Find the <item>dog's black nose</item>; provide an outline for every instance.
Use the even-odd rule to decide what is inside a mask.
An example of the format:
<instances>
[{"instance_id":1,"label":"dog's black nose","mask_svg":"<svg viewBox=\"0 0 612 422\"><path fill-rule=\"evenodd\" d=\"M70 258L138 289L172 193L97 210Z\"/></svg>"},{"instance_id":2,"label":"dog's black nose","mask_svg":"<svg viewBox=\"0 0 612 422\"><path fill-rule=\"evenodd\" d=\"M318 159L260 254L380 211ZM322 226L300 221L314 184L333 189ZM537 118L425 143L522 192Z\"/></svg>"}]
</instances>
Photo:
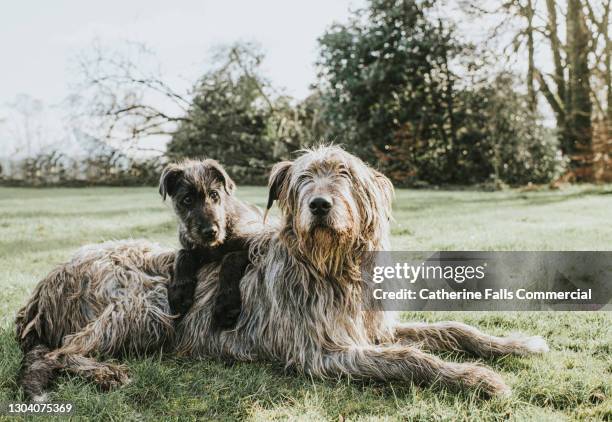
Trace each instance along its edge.
<instances>
[{"instance_id":1,"label":"dog's black nose","mask_svg":"<svg viewBox=\"0 0 612 422\"><path fill-rule=\"evenodd\" d=\"M209 240L213 239L216 235L217 233L217 229L213 227L208 227L201 230L201 232L202 236L206 239Z\"/></svg>"},{"instance_id":2,"label":"dog's black nose","mask_svg":"<svg viewBox=\"0 0 612 422\"><path fill-rule=\"evenodd\" d=\"M323 216L327 215L332 207L332 203L329 199L322 197L317 197L310 201L309 206L310 210L313 215L319 216Z\"/></svg>"}]
</instances>

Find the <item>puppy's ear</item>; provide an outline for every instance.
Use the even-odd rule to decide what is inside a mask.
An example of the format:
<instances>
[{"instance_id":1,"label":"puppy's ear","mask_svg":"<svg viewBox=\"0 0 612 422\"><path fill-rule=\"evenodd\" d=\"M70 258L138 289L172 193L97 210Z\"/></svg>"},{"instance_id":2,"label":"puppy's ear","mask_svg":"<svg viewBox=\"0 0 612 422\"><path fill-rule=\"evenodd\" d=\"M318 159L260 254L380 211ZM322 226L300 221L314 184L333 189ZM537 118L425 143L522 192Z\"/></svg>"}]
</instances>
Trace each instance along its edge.
<instances>
[{"instance_id":1,"label":"puppy's ear","mask_svg":"<svg viewBox=\"0 0 612 422\"><path fill-rule=\"evenodd\" d=\"M165 201L167 195L171 197L176 193L178 182L183 175L183 171L181 167L177 164L169 164L163 170L160 178L159 189L159 193Z\"/></svg>"},{"instance_id":2,"label":"puppy's ear","mask_svg":"<svg viewBox=\"0 0 612 422\"><path fill-rule=\"evenodd\" d=\"M275 200L279 200L279 195L282 190L285 183L291 167L292 163L291 161L284 161L278 163L274 165L271 171L268 184L269 192L267 206L267 211L271 208Z\"/></svg>"},{"instance_id":3,"label":"puppy's ear","mask_svg":"<svg viewBox=\"0 0 612 422\"><path fill-rule=\"evenodd\" d=\"M206 160L206 164L210 167L214 174L217 179L222 183L223 183L224 189L228 195L232 195L236 189L236 185L234 181L230 177L225 170L222 165L215 160L210 159Z\"/></svg>"}]
</instances>

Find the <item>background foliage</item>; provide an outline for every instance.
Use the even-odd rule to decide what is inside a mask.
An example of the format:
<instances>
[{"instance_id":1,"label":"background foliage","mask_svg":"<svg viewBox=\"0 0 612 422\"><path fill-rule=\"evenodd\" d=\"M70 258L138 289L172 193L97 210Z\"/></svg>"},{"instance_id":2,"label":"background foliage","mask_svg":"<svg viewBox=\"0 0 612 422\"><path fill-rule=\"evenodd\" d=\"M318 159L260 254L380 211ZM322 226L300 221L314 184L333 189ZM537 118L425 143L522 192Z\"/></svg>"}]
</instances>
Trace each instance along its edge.
<instances>
[{"instance_id":1,"label":"background foliage","mask_svg":"<svg viewBox=\"0 0 612 422\"><path fill-rule=\"evenodd\" d=\"M502 0L489 2L490 11L481 2L429 0L369 0L364 8L354 11L348 22L332 24L318 39L318 77L308 98L300 101L283 94L265 78L261 66L265 55L255 43L238 43L220 48L209 63L209 68L187 93L177 93L148 67L140 70L133 60L138 55L151 53L144 48L123 56L96 47L82 62L84 78L74 98L86 120L96 123L106 138L137 143L146 137L167 136L171 139L160 162L185 158L212 157L221 161L240 184L264 184L268 169L277 161L293 157L295 151L316 143L339 143L381 170L400 186L447 185L474 185L494 188L561 181L612 181L611 84L610 0L569 0L557 2L546 0ZM450 17L440 12L451 3L476 23L499 19L488 40L478 45L469 43ZM155 163L140 170L134 164L124 177L125 170L95 170L101 163L91 163L92 173L101 175L93 183L151 183ZM23 173L44 175L49 156L23 162ZM545 73L536 59L535 51L547 52L552 59L552 72ZM521 75L504 70L511 59L525 64L526 72ZM540 115L539 99L550 108L549 116ZM64 183L66 177L51 173L53 183ZM489 42L507 46L500 54ZM101 166L114 166L112 156ZM41 177L31 179L33 184L42 183Z\"/></svg>"},{"instance_id":2,"label":"background foliage","mask_svg":"<svg viewBox=\"0 0 612 422\"><path fill-rule=\"evenodd\" d=\"M302 103L280 96L274 99L274 88L259 74L260 54L252 47L234 46L219 67L201 80L187 122L182 122L174 134L168 150L173 157L212 156L221 160L241 183L259 183L264 180L266 171L274 162L291 157L291 152L317 142L337 142L381 169L399 185L447 184L503 186L550 182L561 175L567 164L554 131L543 126L537 111L530 107L528 95L516 89L520 82L515 75L504 73L482 77L487 58L477 48L462 41L452 25L428 13L434 2L372 0L367 8L356 11L349 23L333 25L320 39L319 79L312 96Z\"/></svg>"}]
</instances>

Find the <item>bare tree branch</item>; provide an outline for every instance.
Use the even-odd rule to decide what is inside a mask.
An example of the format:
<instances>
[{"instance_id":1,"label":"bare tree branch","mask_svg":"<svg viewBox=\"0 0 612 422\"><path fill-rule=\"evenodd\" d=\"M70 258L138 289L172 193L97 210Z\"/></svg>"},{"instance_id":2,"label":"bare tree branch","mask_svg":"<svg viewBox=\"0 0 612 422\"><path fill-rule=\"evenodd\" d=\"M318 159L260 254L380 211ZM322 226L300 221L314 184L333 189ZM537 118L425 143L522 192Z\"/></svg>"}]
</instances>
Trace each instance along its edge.
<instances>
[{"instance_id":1,"label":"bare tree branch","mask_svg":"<svg viewBox=\"0 0 612 422\"><path fill-rule=\"evenodd\" d=\"M539 84L540 90L557 116L562 120L566 119L565 118L565 113L563 100L553 93L541 72L537 69L535 69L535 77Z\"/></svg>"},{"instance_id":2,"label":"bare tree branch","mask_svg":"<svg viewBox=\"0 0 612 422\"><path fill-rule=\"evenodd\" d=\"M231 52L231 56L236 62L248 77L255 81L256 87L261 96L263 97L270 109L274 112L275 108L273 103L263 89L257 78L254 78L247 66L245 66L238 51L237 51L236 47L232 47Z\"/></svg>"}]
</instances>

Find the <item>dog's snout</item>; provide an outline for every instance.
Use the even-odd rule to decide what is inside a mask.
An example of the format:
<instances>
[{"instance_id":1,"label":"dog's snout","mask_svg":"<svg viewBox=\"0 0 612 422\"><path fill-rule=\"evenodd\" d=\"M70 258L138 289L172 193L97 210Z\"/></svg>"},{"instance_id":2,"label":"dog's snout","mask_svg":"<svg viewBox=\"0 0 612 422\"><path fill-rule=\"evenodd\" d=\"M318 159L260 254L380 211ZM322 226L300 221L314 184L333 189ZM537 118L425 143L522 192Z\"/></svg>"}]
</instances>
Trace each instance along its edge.
<instances>
[{"instance_id":1,"label":"dog's snout","mask_svg":"<svg viewBox=\"0 0 612 422\"><path fill-rule=\"evenodd\" d=\"M309 206L310 210L314 215L318 216L322 216L327 215L332 207L332 203L329 198L321 197L316 197L310 201Z\"/></svg>"},{"instance_id":2,"label":"dog's snout","mask_svg":"<svg viewBox=\"0 0 612 422\"><path fill-rule=\"evenodd\" d=\"M201 231L202 236L206 239L209 240L213 239L217 234L217 229L214 227L210 226L203 229Z\"/></svg>"}]
</instances>

